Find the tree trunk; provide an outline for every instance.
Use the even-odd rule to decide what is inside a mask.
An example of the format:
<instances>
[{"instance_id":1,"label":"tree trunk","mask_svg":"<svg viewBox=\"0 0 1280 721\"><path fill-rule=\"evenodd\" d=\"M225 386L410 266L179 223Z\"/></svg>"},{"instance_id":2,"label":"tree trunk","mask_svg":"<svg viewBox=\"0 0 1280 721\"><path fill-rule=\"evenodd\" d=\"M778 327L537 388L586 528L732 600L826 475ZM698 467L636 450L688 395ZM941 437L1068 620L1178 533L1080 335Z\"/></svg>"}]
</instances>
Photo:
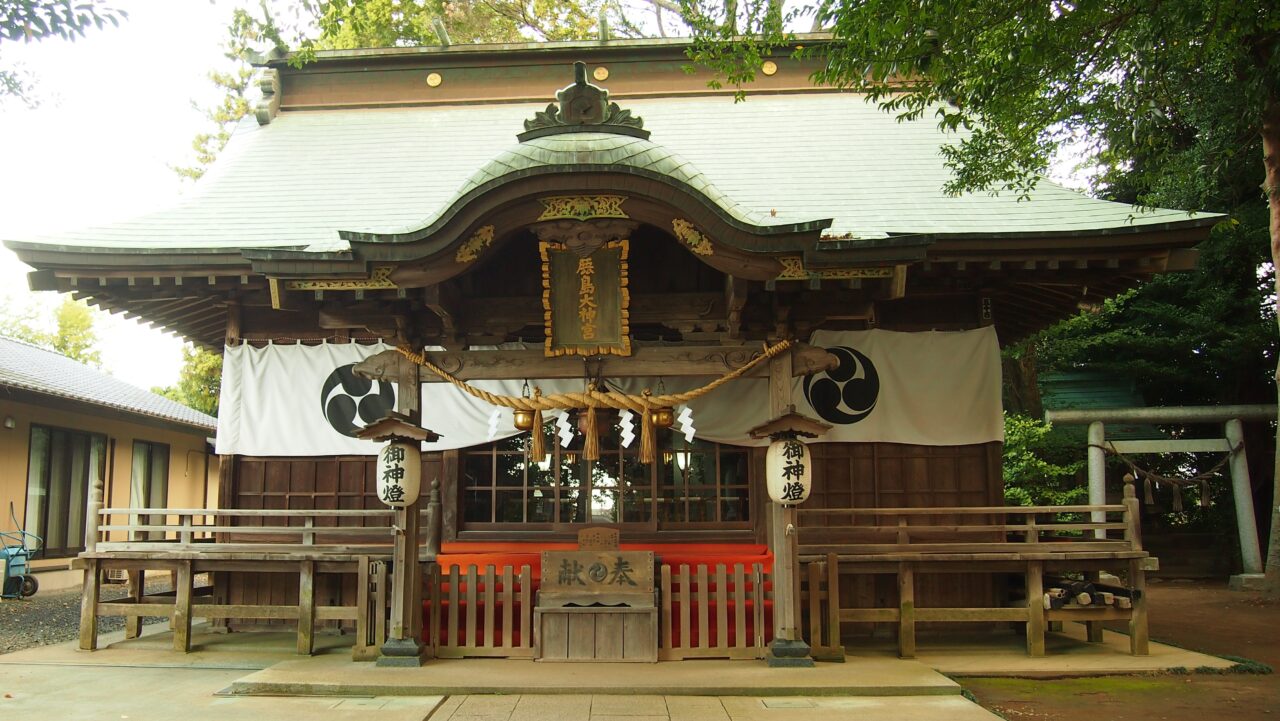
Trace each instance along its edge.
<instances>
[{"instance_id":1,"label":"tree trunk","mask_svg":"<svg viewBox=\"0 0 1280 721\"><path fill-rule=\"evenodd\" d=\"M1280 325L1280 99L1272 99L1265 111L1261 131L1265 171L1264 189L1268 202L1271 258L1275 275L1277 321ZM1277 425L1277 443L1273 484L1274 488L1271 511L1271 519L1267 557L1265 567L1265 586L1268 597L1280 597L1280 421ZM1278 359L1276 375L1277 397L1280 398L1280 359Z\"/></svg>"}]
</instances>

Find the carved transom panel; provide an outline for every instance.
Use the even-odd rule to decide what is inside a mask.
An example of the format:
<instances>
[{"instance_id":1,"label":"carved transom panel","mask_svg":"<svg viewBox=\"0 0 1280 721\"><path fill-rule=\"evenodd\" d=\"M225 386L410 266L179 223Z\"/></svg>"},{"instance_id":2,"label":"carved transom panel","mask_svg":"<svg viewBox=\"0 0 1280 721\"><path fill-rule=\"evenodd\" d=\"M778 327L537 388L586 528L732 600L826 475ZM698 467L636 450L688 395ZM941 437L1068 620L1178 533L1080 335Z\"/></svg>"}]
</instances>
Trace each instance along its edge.
<instances>
[{"instance_id":1,"label":"carved transom panel","mask_svg":"<svg viewBox=\"0 0 1280 721\"><path fill-rule=\"evenodd\" d=\"M611 195L581 195L579 196L553 196L539 199L545 209L536 220L541 221L563 219L586 220L596 218L618 218L625 219L630 218L622 207L627 196Z\"/></svg>"}]
</instances>

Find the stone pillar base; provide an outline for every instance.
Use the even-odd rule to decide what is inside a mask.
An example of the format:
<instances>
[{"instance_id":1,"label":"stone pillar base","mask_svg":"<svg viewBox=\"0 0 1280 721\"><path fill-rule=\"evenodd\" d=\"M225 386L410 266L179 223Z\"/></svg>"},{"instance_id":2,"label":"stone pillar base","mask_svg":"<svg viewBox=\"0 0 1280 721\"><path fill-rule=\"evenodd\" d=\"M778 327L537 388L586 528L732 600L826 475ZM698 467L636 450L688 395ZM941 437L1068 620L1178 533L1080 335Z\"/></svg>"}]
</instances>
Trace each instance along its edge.
<instances>
[{"instance_id":1,"label":"stone pillar base","mask_svg":"<svg viewBox=\"0 0 1280 721\"><path fill-rule=\"evenodd\" d=\"M776 639L772 644L766 655L766 660L769 667L812 667L816 664L810 655L810 646L802 640L794 640Z\"/></svg>"},{"instance_id":2,"label":"stone pillar base","mask_svg":"<svg viewBox=\"0 0 1280 721\"><path fill-rule=\"evenodd\" d=\"M1233 591L1263 591L1265 582L1265 575L1261 573L1254 573L1250 574L1240 574L1232 575L1229 580L1229 589Z\"/></svg>"},{"instance_id":3,"label":"stone pillar base","mask_svg":"<svg viewBox=\"0 0 1280 721\"><path fill-rule=\"evenodd\" d=\"M376 665L380 667L418 667L422 665L424 648L421 643L414 639L392 639L384 643L380 650L380 654L376 661Z\"/></svg>"}]
</instances>

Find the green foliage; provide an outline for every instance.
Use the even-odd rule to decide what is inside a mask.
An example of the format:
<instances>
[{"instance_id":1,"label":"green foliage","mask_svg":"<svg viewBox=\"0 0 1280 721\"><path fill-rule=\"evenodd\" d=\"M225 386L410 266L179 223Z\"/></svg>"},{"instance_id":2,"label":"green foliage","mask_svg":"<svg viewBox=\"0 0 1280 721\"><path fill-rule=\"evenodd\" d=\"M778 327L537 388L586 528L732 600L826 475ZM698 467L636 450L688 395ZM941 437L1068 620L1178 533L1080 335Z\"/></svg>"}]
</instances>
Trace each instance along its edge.
<instances>
[{"instance_id":1,"label":"green foliage","mask_svg":"<svg viewBox=\"0 0 1280 721\"><path fill-rule=\"evenodd\" d=\"M1069 505L1083 503L1087 501L1087 489L1077 476L1084 466L1079 439L1054 429L1048 424L1031 417L1006 413L1004 418L1005 436L1002 465L1006 502L1012 505Z\"/></svg>"},{"instance_id":2,"label":"green foliage","mask_svg":"<svg viewBox=\"0 0 1280 721\"><path fill-rule=\"evenodd\" d=\"M597 14L604 3L599 0L503 0L451 2L443 0L326 0L316 4L320 37L312 41L304 41L301 49L338 49L433 45L440 43L431 24L434 17L442 19L453 43L500 42L517 42L531 40L564 40L583 39L593 36L597 23ZM629 24L623 23L621 29L625 32Z\"/></svg>"},{"instance_id":3,"label":"green foliage","mask_svg":"<svg viewBox=\"0 0 1280 721\"><path fill-rule=\"evenodd\" d=\"M639 37L641 28L612 0L282 0L275 2L260 0L255 14L240 8L235 9L222 47L232 69L209 72L210 81L224 93L220 101L204 111L213 128L193 138L194 163L173 169L182 177L194 180L201 178L228 140L236 124L251 111L248 97L254 70L246 58L262 45L269 44L287 51L286 32L297 49L292 63L300 65L313 60L317 50L404 47L440 44L432 23L440 17L454 43L498 43L537 40L578 40L596 37L600 12L605 12L615 33L625 37ZM679 10L670 0L650 0L655 9ZM313 28L318 29L317 37L303 36ZM277 17L289 18L286 31Z\"/></svg>"},{"instance_id":4,"label":"green foliage","mask_svg":"<svg viewBox=\"0 0 1280 721\"><path fill-rule=\"evenodd\" d=\"M83 37L90 28L103 29L108 22L114 26L127 17L127 13L102 4L99 0L0 0L0 55L7 43L40 41L49 38L59 38L68 41ZM30 78L17 69L0 67L0 97L11 96L33 105L34 101L30 96Z\"/></svg>"},{"instance_id":5,"label":"green foliage","mask_svg":"<svg viewBox=\"0 0 1280 721\"><path fill-rule=\"evenodd\" d=\"M222 369L222 355L188 345L183 351L183 362L178 383L174 386L151 388L153 392L194 409L212 416L217 417Z\"/></svg>"},{"instance_id":6,"label":"green foliage","mask_svg":"<svg viewBox=\"0 0 1280 721\"><path fill-rule=\"evenodd\" d=\"M95 368L102 368L101 352L95 348L99 340L95 329L95 312L82 301L77 301L66 295L63 301L54 311L51 324L46 320L38 307L32 304L20 307L15 304L8 304L11 308L0 320L0 335L11 337L48 349ZM44 330L44 325L52 325L54 331Z\"/></svg>"},{"instance_id":7,"label":"green foliage","mask_svg":"<svg viewBox=\"0 0 1280 721\"><path fill-rule=\"evenodd\" d=\"M1023 194L1032 189L1052 158L1068 145L1086 161L1133 174L1162 171L1161 160L1195 146L1201 159L1197 183L1219 186L1237 172L1244 145L1260 134L1265 114L1280 97L1280 6L1260 0L1169 0L1160 3L1126 0L1111 3L1035 2L996 0L836 0L802 4L796 13L813 17L834 35L834 42L800 50L826 61L816 81L858 92L903 120L932 116L957 139L940 149L955 175L945 188L951 192L1009 189ZM697 42L691 56L734 82L743 51L731 44L751 44L761 55L790 42L766 4L748 13L732 41L695 23ZM699 0L686 0L696 14Z\"/></svg>"},{"instance_id":8,"label":"green foliage","mask_svg":"<svg viewBox=\"0 0 1280 721\"><path fill-rule=\"evenodd\" d=\"M1184 405L1267 402L1276 349L1274 312L1269 300L1270 276L1258 273L1264 262L1267 232L1265 210L1260 203L1239 223L1218 225L1209 240L1201 244L1199 267L1193 272L1159 275L1140 287L1104 302L1095 310L1079 314L1026 341L1033 346L1041 372L1084 367L1132 380L1150 405Z\"/></svg>"}]
</instances>

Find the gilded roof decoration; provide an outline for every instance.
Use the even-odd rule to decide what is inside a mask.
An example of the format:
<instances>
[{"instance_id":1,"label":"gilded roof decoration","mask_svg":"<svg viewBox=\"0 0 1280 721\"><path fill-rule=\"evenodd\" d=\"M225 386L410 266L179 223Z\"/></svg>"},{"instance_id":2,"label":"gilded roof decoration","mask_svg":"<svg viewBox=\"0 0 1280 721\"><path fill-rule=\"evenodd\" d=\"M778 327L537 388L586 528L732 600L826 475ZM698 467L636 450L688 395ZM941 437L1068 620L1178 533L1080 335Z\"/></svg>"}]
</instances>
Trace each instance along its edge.
<instances>
[{"instance_id":1,"label":"gilded roof decoration","mask_svg":"<svg viewBox=\"0 0 1280 721\"><path fill-rule=\"evenodd\" d=\"M808 270L803 267L803 259L799 256L783 256L778 258L784 270L777 276L777 280L845 279L859 279L892 278L894 273L894 268L886 266L846 268L827 268L815 270Z\"/></svg>"},{"instance_id":2,"label":"gilded roof decoration","mask_svg":"<svg viewBox=\"0 0 1280 721\"><path fill-rule=\"evenodd\" d=\"M673 231L677 238L688 246L695 254L708 256L713 254L713 248L709 239L704 235L688 220L677 218L672 221Z\"/></svg>"},{"instance_id":3,"label":"gilded roof decoration","mask_svg":"<svg viewBox=\"0 0 1280 721\"><path fill-rule=\"evenodd\" d=\"M539 199L545 209L536 221L564 219L585 220L596 218L618 218L627 219L631 217L623 210L622 205L627 198L620 195L583 195L581 196L553 196Z\"/></svg>"},{"instance_id":4,"label":"gilded roof decoration","mask_svg":"<svg viewBox=\"0 0 1280 721\"><path fill-rule=\"evenodd\" d=\"M455 260L459 263L470 263L476 260L482 251L490 245L494 238L495 226L487 225L480 228L465 242L459 247L455 254Z\"/></svg>"},{"instance_id":5,"label":"gilded roof decoration","mask_svg":"<svg viewBox=\"0 0 1280 721\"><path fill-rule=\"evenodd\" d=\"M287 290L323 290L327 291L393 289L398 288L391 278L392 266L379 266L374 268L367 279L314 279L287 281L285 286Z\"/></svg>"},{"instance_id":6,"label":"gilded roof decoration","mask_svg":"<svg viewBox=\"0 0 1280 721\"><path fill-rule=\"evenodd\" d=\"M533 118L524 121L525 132L518 135L518 139L522 141L553 134L588 131L617 133L647 139L651 133L643 129L643 120L608 100L608 91L587 81L585 63L577 61L574 65L575 82L556 92L557 102L549 104L543 111L536 112Z\"/></svg>"}]
</instances>

